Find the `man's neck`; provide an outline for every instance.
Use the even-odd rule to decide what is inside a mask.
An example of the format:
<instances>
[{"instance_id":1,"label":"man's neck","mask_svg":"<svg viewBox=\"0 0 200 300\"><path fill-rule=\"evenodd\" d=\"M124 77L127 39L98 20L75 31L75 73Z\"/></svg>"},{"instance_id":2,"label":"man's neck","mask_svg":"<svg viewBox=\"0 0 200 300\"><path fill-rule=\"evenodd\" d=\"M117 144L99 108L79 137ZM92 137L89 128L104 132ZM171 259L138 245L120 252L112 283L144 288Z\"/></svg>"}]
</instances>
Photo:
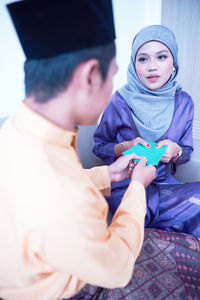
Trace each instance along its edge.
<instances>
[{"instance_id":1,"label":"man's neck","mask_svg":"<svg viewBox=\"0 0 200 300\"><path fill-rule=\"evenodd\" d=\"M66 97L61 95L60 97L54 98L49 100L44 103L40 103L36 101L33 97L29 97L25 98L24 103L31 109L46 119L58 126L65 129L70 130L74 130L76 126L74 119L72 106L70 105L70 101L67 101Z\"/></svg>"}]
</instances>

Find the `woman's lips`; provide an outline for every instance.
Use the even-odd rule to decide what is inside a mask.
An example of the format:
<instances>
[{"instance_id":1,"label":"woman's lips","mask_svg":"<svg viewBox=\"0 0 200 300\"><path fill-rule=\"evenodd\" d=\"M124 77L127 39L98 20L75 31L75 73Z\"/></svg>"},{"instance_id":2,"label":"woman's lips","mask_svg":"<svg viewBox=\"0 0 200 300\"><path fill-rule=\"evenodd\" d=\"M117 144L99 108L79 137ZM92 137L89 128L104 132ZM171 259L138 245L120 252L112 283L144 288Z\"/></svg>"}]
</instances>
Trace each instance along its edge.
<instances>
[{"instance_id":1,"label":"woman's lips","mask_svg":"<svg viewBox=\"0 0 200 300\"><path fill-rule=\"evenodd\" d=\"M156 75L151 75L147 77L148 81L152 82L156 82L160 77L159 75L155 74Z\"/></svg>"}]
</instances>

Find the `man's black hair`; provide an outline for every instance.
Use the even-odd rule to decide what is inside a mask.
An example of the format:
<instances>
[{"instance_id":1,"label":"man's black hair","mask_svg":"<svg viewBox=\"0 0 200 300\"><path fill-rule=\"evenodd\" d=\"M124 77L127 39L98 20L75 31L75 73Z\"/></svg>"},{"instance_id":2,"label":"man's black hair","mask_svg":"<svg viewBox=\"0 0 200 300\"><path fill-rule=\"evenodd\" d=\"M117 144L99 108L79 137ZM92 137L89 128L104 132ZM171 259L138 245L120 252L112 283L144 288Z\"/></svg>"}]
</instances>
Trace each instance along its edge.
<instances>
[{"instance_id":1,"label":"man's black hair","mask_svg":"<svg viewBox=\"0 0 200 300\"><path fill-rule=\"evenodd\" d=\"M115 57L116 53L115 43L113 42L106 45L99 46L64 54L55 57L42 59L37 59L26 60L24 65L25 77L25 91L27 97L33 96L36 102L43 103L55 97L60 93L64 91L69 83L72 77L73 72L78 65L83 62L93 58L97 59L99 63L99 70L101 74L103 80L105 80L107 76L108 71L111 60Z\"/></svg>"}]
</instances>

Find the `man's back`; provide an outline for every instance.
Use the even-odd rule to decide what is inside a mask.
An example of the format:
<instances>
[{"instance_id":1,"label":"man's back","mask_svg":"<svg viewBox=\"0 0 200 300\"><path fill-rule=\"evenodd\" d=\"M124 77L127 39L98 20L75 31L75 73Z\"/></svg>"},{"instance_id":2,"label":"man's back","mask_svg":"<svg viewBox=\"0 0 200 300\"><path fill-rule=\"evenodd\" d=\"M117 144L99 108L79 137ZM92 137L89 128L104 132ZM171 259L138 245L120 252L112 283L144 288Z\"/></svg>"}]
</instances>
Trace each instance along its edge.
<instances>
[{"instance_id":1,"label":"man's back","mask_svg":"<svg viewBox=\"0 0 200 300\"><path fill-rule=\"evenodd\" d=\"M22 104L17 114L12 117L5 122L0 132L0 157L1 171L4 175L0 183L0 216L2 224L0 231L0 241L3 246L0 256L1 271L0 278L0 295L8 299L58 299L71 296L79 290L87 282L100 286L115 287L123 285L129 280L132 270L133 261L141 246L143 221L145 211L143 186L135 181L124 202L121 213L121 221L111 224L110 229L107 228L106 218L108 209L106 201L98 190L109 188L110 184L106 166L98 167L98 172L94 169L86 172L82 168L74 148L77 132L62 129L43 118ZM137 217L136 225L122 216L132 201L132 196L137 204L134 210ZM136 241L128 247L121 242L120 234L124 239ZM139 231L133 240L132 234L140 226L141 237ZM130 226L128 230L124 231L123 224L128 222ZM113 268L117 258L118 264ZM86 267L89 261L90 270Z\"/></svg>"},{"instance_id":2,"label":"man's back","mask_svg":"<svg viewBox=\"0 0 200 300\"><path fill-rule=\"evenodd\" d=\"M5 122L0 132L0 151L1 171L2 173L0 185L0 201L1 205L0 216L2 224L0 230L0 237L2 248L0 259L2 277L0 278L1 284L0 292L2 297L7 297L19 299L36 299L39 292L38 299L57 299L60 295L65 296L69 295L63 290L71 290L71 282L76 283L78 287L81 281L71 278L70 274L65 273L46 262L42 256L42 244L49 231L52 230L64 214L70 229L73 216L75 217L75 209L73 201L69 201L72 196L73 181L77 179L77 174L74 174L75 168L79 171L81 167L73 150L70 146L72 135L68 135L63 131L34 113L26 107L24 105L17 114ZM54 252L55 248L55 241L52 239L48 239L47 244ZM69 243L68 231L64 227L58 232L62 235L62 229L65 230L65 239ZM16 287L7 290L7 286ZM74 253L68 253L69 257ZM73 287L74 291L75 292L77 288Z\"/></svg>"}]
</instances>

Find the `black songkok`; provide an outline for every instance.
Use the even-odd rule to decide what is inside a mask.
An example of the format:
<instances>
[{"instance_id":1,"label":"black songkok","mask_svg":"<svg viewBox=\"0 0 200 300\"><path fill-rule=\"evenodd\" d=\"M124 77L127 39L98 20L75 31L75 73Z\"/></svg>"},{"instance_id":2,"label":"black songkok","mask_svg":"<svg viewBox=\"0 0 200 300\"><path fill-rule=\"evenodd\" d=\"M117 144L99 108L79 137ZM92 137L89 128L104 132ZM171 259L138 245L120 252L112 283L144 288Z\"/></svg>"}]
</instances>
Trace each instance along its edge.
<instances>
[{"instance_id":1,"label":"black songkok","mask_svg":"<svg viewBox=\"0 0 200 300\"><path fill-rule=\"evenodd\" d=\"M107 44L111 42L115 39L115 33L112 6L112 0L25 0L9 4L7 6L25 54L26 58L31 59L36 59L52 57L65 53L83 49Z\"/></svg>"}]
</instances>

